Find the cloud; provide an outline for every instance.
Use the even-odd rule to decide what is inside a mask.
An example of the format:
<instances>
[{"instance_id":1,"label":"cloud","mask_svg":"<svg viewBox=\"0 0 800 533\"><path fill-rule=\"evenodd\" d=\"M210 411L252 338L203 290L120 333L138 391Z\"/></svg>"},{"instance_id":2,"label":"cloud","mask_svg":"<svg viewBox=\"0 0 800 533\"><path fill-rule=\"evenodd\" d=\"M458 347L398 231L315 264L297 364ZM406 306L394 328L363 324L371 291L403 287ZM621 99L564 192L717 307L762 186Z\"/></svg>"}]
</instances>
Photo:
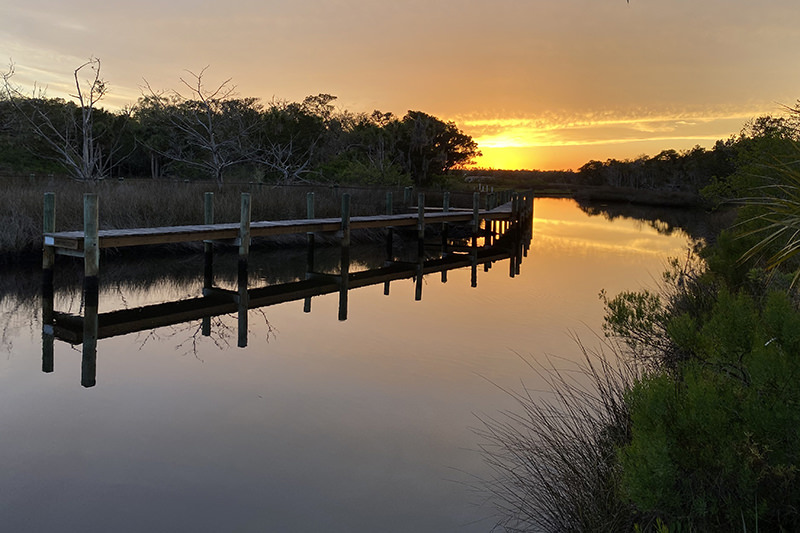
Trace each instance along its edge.
<instances>
[{"instance_id":1,"label":"cloud","mask_svg":"<svg viewBox=\"0 0 800 533\"><path fill-rule=\"evenodd\" d=\"M748 119L774 111L768 109L743 108L696 111L660 111L641 110L624 112L604 111L579 114L569 113L557 114L553 113L535 117L465 118L458 122L466 132L473 136L480 146L487 148L510 147L542 147L614 144L647 141L665 141L682 140L713 141L726 138L739 131Z\"/></svg>"}]
</instances>

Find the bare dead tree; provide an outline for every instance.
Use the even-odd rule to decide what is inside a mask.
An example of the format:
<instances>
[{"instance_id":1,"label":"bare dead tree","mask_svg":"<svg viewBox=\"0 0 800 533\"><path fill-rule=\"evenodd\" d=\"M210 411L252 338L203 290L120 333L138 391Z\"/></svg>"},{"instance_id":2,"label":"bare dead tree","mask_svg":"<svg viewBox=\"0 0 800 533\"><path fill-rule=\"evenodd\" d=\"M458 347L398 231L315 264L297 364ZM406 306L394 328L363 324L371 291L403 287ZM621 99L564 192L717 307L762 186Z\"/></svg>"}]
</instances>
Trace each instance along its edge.
<instances>
[{"instance_id":1,"label":"bare dead tree","mask_svg":"<svg viewBox=\"0 0 800 533\"><path fill-rule=\"evenodd\" d=\"M148 93L139 104L153 107L171 127L173 134L167 145L160 147L148 145L150 149L172 160L197 169L211 176L220 187L223 183L225 171L234 166L250 162L257 158L258 144L255 139L258 125L259 107L258 100L253 98L240 99L235 97L235 87L229 78L211 90L203 83L207 67L196 74L187 70L191 78L179 78L187 92L156 93L150 86L146 85Z\"/></svg>"},{"instance_id":2,"label":"bare dead tree","mask_svg":"<svg viewBox=\"0 0 800 533\"><path fill-rule=\"evenodd\" d=\"M313 155L313 145L300 152L295 147L295 142L293 138L285 142L266 140L256 160L279 175L279 183L284 184L300 183L308 181L304 176L312 172L311 166Z\"/></svg>"},{"instance_id":3,"label":"bare dead tree","mask_svg":"<svg viewBox=\"0 0 800 533\"><path fill-rule=\"evenodd\" d=\"M2 93L31 130L53 153L45 156L62 163L75 179L82 181L97 181L108 176L114 156L121 145L119 137L113 139L114 133L107 130L98 132L95 116L98 104L107 93L109 85L101 76L101 60L93 57L74 70L75 94L70 95L78 104L46 98L43 90L35 87L30 96L25 95L21 88L11 83L16 69L12 62L8 71L2 74ZM93 72L87 79L81 80L81 75L86 71ZM129 113L124 109L123 114Z\"/></svg>"},{"instance_id":4,"label":"bare dead tree","mask_svg":"<svg viewBox=\"0 0 800 533\"><path fill-rule=\"evenodd\" d=\"M314 165L319 158L319 149L326 131L325 120L329 118L333 108L327 104L335 97L320 94L320 98L308 97L300 104L273 99L262 116L262 126L260 130L259 148L255 161L276 175L279 182L285 184L309 182L309 176L315 172Z\"/></svg>"}]
</instances>

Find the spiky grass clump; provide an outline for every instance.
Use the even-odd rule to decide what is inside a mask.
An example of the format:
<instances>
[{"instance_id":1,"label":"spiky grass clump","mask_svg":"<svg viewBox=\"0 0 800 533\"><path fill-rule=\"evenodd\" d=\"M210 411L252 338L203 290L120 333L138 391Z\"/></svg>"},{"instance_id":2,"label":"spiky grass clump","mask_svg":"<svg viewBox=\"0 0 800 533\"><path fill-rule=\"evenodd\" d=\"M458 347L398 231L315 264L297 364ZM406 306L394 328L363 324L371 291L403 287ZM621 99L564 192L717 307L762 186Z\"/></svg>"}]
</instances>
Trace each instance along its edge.
<instances>
[{"instance_id":1,"label":"spiky grass clump","mask_svg":"<svg viewBox=\"0 0 800 533\"><path fill-rule=\"evenodd\" d=\"M767 270L773 270L791 265L789 269L796 270L791 285L795 285L800 277L800 269L795 261L800 248L800 171L797 160L788 162L776 162L768 168L767 176L761 178L769 183L756 189L756 195L740 199L748 215L736 226L740 231L740 238L757 240L742 256L741 261L745 262L754 259L764 259ZM794 147L800 156L800 146Z\"/></svg>"},{"instance_id":2,"label":"spiky grass clump","mask_svg":"<svg viewBox=\"0 0 800 533\"><path fill-rule=\"evenodd\" d=\"M544 364L527 362L551 389L548 395L524 389L520 392L511 392L520 409L503 413L498 417L481 417L482 427L476 431L484 441L482 452L495 474L485 485L497 507L500 518L497 527L509 532L526 531L622 531L632 529L634 511L619 495L620 472L616 458L617 449L630 439L629 413L622 395L640 375L640 368L618 356L619 348L607 341L599 350L589 350L578 341L584 359L567 370L557 367L558 361L551 358Z\"/></svg>"}]
</instances>

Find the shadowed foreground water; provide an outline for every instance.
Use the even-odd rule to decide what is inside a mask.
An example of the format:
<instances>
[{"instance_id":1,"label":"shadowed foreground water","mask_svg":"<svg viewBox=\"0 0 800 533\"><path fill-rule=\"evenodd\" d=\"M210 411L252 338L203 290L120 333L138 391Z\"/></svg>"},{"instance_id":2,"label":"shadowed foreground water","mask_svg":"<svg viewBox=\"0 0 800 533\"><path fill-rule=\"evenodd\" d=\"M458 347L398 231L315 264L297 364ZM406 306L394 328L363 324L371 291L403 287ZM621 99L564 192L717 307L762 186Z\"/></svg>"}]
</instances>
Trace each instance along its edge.
<instances>
[{"instance_id":1,"label":"shadowed foreground water","mask_svg":"<svg viewBox=\"0 0 800 533\"><path fill-rule=\"evenodd\" d=\"M478 273L478 286L472 289L470 268L450 271L444 284L437 273L424 277L422 301L416 301L414 280L393 281L389 297L380 285L350 291L348 320L339 322L337 294L315 297L309 314L300 300L248 312L248 347L237 348L236 315L212 319L212 336L200 336L200 321L105 339L97 344L97 385L81 388L81 350L61 341L54 343L54 372L42 373L41 307L36 275L8 274L2 297L3 328L0 364L0 509L5 531L322 531L473 532L490 530L496 519L476 486L489 473L478 452L475 413L490 415L515 406L503 388L519 388L522 381L533 390L541 383L523 359L555 355L569 359L579 357L569 332L576 332L591 345L602 320L601 288L611 293L653 285L669 256L685 256L689 238L679 230L663 236L650 226L621 216L613 221L588 216L569 200L536 200L533 243L519 275L512 279L504 262ZM202 286L202 259L198 257L155 266L170 276L139 275L118 265L103 264L100 312L194 296ZM250 279L284 281L304 278L304 251L260 257ZM79 276L65 267L57 280L56 309L80 313ZM381 264L381 249L353 251L358 270ZM337 264L334 249L320 252L318 264Z\"/></svg>"}]
</instances>

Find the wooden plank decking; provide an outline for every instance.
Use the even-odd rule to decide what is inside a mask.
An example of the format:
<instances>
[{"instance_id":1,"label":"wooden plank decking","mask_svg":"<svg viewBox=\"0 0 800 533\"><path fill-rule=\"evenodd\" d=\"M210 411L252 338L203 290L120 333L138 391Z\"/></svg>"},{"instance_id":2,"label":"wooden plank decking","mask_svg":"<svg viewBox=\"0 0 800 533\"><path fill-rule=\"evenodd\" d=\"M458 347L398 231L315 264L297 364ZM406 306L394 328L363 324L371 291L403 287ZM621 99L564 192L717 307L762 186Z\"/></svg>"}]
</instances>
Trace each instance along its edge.
<instances>
[{"instance_id":1,"label":"wooden plank decking","mask_svg":"<svg viewBox=\"0 0 800 533\"><path fill-rule=\"evenodd\" d=\"M98 232L98 248L109 248L146 245L167 244L187 242L236 240L239 236L240 222L231 223L122 229L105 229ZM259 237L320 232L336 232L342 229L342 218L328 218L270 221L255 221L250 223L250 237ZM360 229L416 226L420 217L416 214L398 214L393 215L358 216L350 218L350 230ZM84 232L80 231L44 232L44 245L54 247L57 252L66 251L81 252L84 248ZM445 212L425 212L424 223L464 223L473 221L474 213L470 210ZM483 220L506 220L512 215L512 208L509 202L491 210L479 210L478 217Z\"/></svg>"}]
</instances>

